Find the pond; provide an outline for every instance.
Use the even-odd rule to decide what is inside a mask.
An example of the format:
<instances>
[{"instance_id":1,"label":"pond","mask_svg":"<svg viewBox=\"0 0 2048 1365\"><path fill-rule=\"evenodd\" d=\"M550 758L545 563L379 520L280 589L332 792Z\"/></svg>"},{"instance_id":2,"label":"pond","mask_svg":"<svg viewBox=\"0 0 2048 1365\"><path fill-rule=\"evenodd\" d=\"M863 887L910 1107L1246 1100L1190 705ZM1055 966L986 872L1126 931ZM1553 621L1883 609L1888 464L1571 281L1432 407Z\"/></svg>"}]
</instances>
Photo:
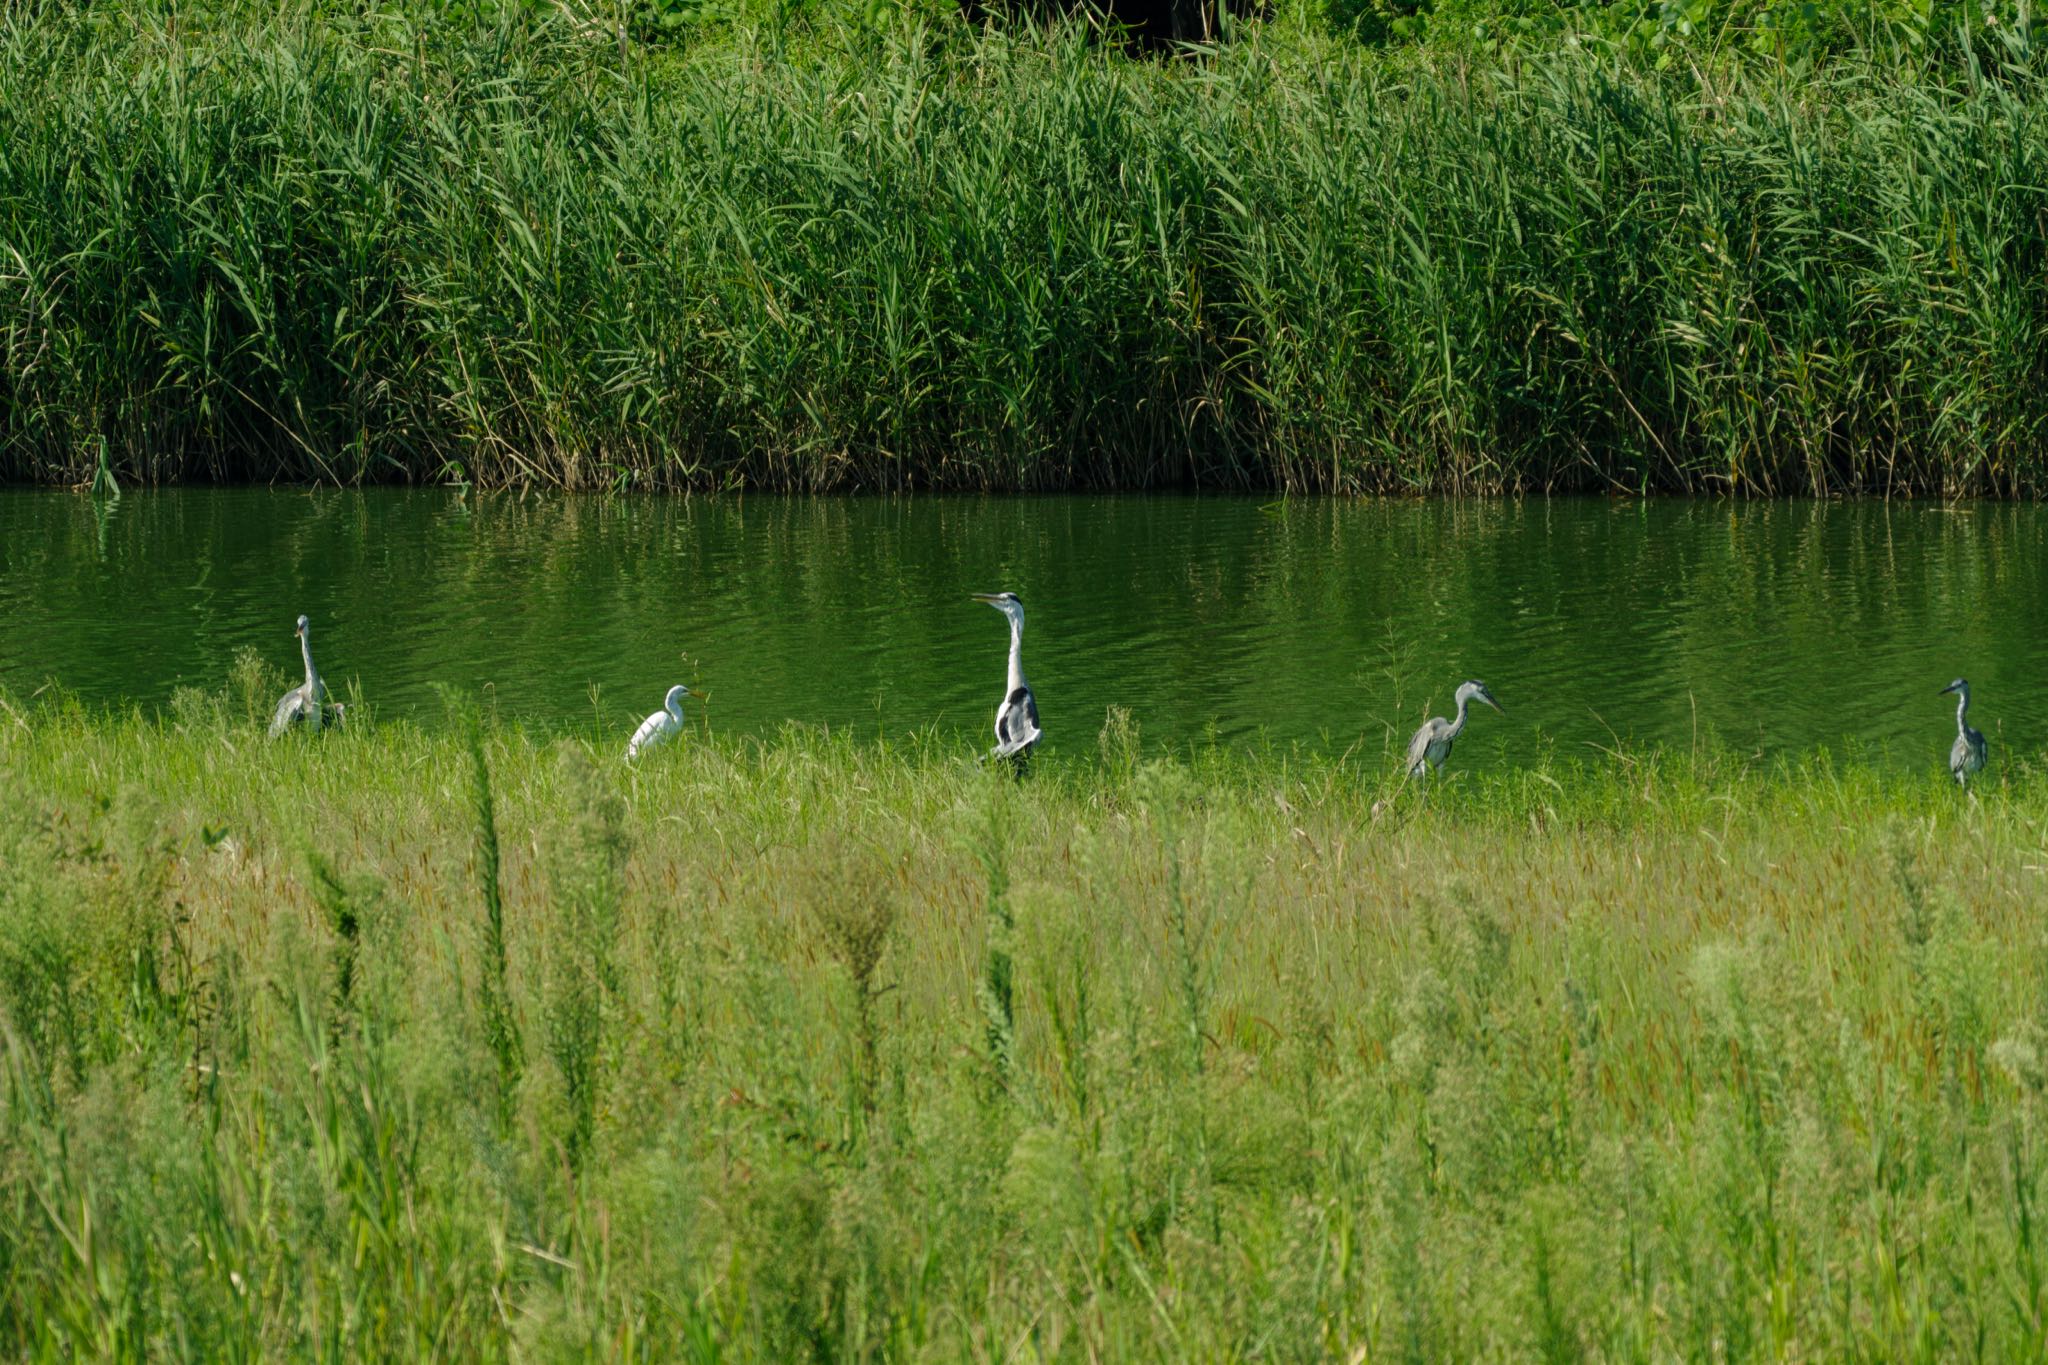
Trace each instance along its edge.
<instances>
[{"instance_id":1,"label":"pond","mask_svg":"<svg viewBox=\"0 0 2048 1365\"><path fill-rule=\"evenodd\" d=\"M390 490L313 492L240 489L131 493L112 505L54 491L0 491L0 685L19 696L51 683L93 705L165 703L179 686L220 687L238 648L257 647L282 673L298 671L293 618L311 616L316 661L337 693L354 685L381 715L442 716L436 683L489 692L501 715L541 727L625 735L676 680L709 690L708 723L722 733L771 733L789 720L891 734L932 727L966 746L984 741L1002 688L1007 627L969 592L1013 588L1027 604L1025 659L1053 749L1090 754L1109 707L1128 708L1148 746L1217 739L1383 752L1470 676L1488 682L1508 714L1478 713L1454 763L1521 762L1628 741L1688 743L1697 735L1763 754L1829 750L1935 770L1953 737L1952 704L1937 689L1966 674L1995 752L2038 752L2048 653L2048 515L2036 505L1553 500L1361 501L1150 496L999 499L533 498Z\"/></svg>"}]
</instances>

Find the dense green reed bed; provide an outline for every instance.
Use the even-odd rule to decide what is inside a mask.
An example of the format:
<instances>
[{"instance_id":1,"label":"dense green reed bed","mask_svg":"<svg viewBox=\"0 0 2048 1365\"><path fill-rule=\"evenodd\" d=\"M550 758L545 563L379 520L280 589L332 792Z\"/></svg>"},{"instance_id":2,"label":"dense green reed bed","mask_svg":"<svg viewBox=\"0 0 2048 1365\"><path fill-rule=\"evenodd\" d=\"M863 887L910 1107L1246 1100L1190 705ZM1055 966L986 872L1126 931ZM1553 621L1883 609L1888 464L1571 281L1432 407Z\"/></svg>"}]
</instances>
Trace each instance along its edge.
<instances>
[{"instance_id":1,"label":"dense green reed bed","mask_svg":"<svg viewBox=\"0 0 2048 1365\"><path fill-rule=\"evenodd\" d=\"M479 29L433 17L306 12L209 25L189 14L30 4L0 18L0 480L84 480L102 463L124 479L444 480L574 486L1034 489L1185 484L1355 490L1536 488L2039 494L2048 486L2048 93L2024 43L1997 38L1935 66L1868 56L1794 71L1691 54L1663 70L1591 44L1492 60L1386 56L1291 30L1257 33L1206 61L1131 62L1079 36L976 35L949 21L758 34L741 28L653 57L545 24Z\"/></svg>"},{"instance_id":2,"label":"dense green reed bed","mask_svg":"<svg viewBox=\"0 0 2048 1365\"><path fill-rule=\"evenodd\" d=\"M1355 761L1210 752L1142 763L1121 726L1015 785L935 742L855 743L797 732L763 744L693 740L631 771L580 741L390 726L273 745L192 696L165 722L0 708L0 1351L18 1357L919 1359L2024 1358L2044 1348L2048 985L2048 783L2015 768L1968 800L1938 781L1819 764L1759 773L1711 755L1458 778L1425 806Z\"/></svg>"}]
</instances>

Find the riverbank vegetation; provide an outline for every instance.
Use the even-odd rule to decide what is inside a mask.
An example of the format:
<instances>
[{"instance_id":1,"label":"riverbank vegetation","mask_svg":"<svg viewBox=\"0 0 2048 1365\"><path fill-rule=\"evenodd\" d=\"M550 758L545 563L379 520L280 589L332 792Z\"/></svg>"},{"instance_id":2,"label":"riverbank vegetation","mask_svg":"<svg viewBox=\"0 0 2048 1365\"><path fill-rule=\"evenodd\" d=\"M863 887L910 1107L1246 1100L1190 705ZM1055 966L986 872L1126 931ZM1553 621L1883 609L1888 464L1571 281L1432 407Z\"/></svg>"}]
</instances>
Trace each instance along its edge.
<instances>
[{"instance_id":1,"label":"riverbank vegetation","mask_svg":"<svg viewBox=\"0 0 2048 1365\"><path fill-rule=\"evenodd\" d=\"M307 7L207 24L204 7L17 5L0 22L0 480L412 480L584 488L1037 489L1199 485L1345 491L1530 489L2040 494L2048 409L2048 99L2025 18L1985 6L1441 4L1280 11L1198 60L1133 60L1081 27L969 29L950 9L625 9L617 32L538 8Z\"/></svg>"},{"instance_id":2,"label":"riverbank vegetation","mask_svg":"<svg viewBox=\"0 0 2048 1365\"><path fill-rule=\"evenodd\" d=\"M2040 924L2048 786L2030 763L2005 764L1970 798L1941 778L1818 761L1761 769L1712 753L1614 755L1506 773L1470 767L1424 803L1388 775L1393 757L1199 751L1157 757L1114 715L1091 752L1046 755L1028 782L1010 782L931 738L689 739L631 770L603 746L469 723L371 726L266 744L254 678L233 697L184 692L160 721L8 700L0 722L0 1349L20 1358L610 1356L639 1359L1335 1359L2036 1356L2044 1346L2048 949Z\"/></svg>"}]
</instances>

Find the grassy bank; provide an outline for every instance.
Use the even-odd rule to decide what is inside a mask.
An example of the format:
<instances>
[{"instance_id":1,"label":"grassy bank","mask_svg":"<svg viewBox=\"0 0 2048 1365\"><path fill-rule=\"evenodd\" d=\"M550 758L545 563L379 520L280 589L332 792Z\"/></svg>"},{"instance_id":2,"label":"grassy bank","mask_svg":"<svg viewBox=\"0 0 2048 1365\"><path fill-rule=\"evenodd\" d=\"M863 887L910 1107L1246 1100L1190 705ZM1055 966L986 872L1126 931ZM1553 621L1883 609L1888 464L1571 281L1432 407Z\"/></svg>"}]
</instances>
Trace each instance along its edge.
<instances>
[{"instance_id":1,"label":"grassy bank","mask_svg":"<svg viewBox=\"0 0 2048 1365\"><path fill-rule=\"evenodd\" d=\"M691 742L632 772L577 743L389 727L265 745L252 720L190 694L165 723L0 709L0 1351L25 1358L231 1358L1306 1359L2034 1356L2044 1345L2048 946L2040 926L2048 787L2023 768L1969 801L1939 783L1817 765L1758 773L1707 755L1459 779L1426 809L1394 794L1375 765L1209 753L1140 763L1126 730L1015 785L926 745L862 746L795 733L763 745Z\"/></svg>"},{"instance_id":2,"label":"grassy bank","mask_svg":"<svg viewBox=\"0 0 2048 1365\"><path fill-rule=\"evenodd\" d=\"M2021 44L1987 39L1976 61L1658 66L1591 43L1501 60L1384 55L1307 34L1255 36L1202 63L1132 63L1079 37L976 36L953 24L816 27L787 40L740 27L675 51L629 51L564 30L304 14L221 26L107 22L101 11L27 7L0 21L0 478L166 480L457 480L538 485L827 489L1267 486L1306 490L1530 488L2040 494L2048 403L2048 94Z\"/></svg>"}]
</instances>

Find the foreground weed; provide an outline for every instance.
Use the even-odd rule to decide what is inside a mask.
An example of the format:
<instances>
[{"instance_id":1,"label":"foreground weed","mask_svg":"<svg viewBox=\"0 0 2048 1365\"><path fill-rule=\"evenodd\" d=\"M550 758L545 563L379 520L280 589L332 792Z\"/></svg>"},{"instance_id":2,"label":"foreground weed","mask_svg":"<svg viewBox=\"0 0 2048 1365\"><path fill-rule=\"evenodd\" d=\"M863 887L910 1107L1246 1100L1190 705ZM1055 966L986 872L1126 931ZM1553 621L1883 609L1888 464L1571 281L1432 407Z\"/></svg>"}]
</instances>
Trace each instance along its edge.
<instances>
[{"instance_id":1,"label":"foreground weed","mask_svg":"<svg viewBox=\"0 0 2048 1365\"><path fill-rule=\"evenodd\" d=\"M616 952L620 930L621 876L627 849L622 803L581 748L564 747L558 764L569 794L571 819L552 856L549 874L554 923L548 950L548 984L545 1008L548 1050L563 1090L567 1121L561 1144L571 1171L580 1170L593 1142L603 1089L609 1080L615 1059L606 1049L619 1041L609 1026L620 1011L622 983Z\"/></svg>"},{"instance_id":2,"label":"foreground weed","mask_svg":"<svg viewBox=\"0 0 2048 1365\"><path fill-rule=\"evenodd\" d=\"M829 956L843 970L852 996L852 1094L857 1112L851 1115L855 1133L863 1132L875 1113L880 1075L880 1027L875 1007L887 988L877 976L896 924L898 907L887 869L870 856L842 845L826 852L811 892L808 911Z\"/></svg>"},{"instance_id":3,"label":"foreground weed","mask_svg":"<svg viewBox=\"0 0 2048 1365\"><path fill-rule=\"evenodd\" d=\"M470 778L469 797L475 836L474 848L477 888L483 910L480 1004L485 1040L495 1063L497 1115L501 1129L510 1126L524 1069L524 1044L512 1007L507 952L496 805L484 741L481 714L471 707L463 719Z\"/></svg>"},{"instance_id":4,"label":"foreground weed","mask_svg":"<svg viewBox=\"0 0 2048 1365\"><path fill-rule=\"evenodd\" d=\"M985 877L986 948L977 999L984 1015L988 1061L998 1090L1009 1089L1015 1046L1013 955L1016 927L1009 896L1010 838L1007 820L1006 792L1000 783L989 783L984 822L976 833L973 849Z\"/></svg>"}]
</instances>

